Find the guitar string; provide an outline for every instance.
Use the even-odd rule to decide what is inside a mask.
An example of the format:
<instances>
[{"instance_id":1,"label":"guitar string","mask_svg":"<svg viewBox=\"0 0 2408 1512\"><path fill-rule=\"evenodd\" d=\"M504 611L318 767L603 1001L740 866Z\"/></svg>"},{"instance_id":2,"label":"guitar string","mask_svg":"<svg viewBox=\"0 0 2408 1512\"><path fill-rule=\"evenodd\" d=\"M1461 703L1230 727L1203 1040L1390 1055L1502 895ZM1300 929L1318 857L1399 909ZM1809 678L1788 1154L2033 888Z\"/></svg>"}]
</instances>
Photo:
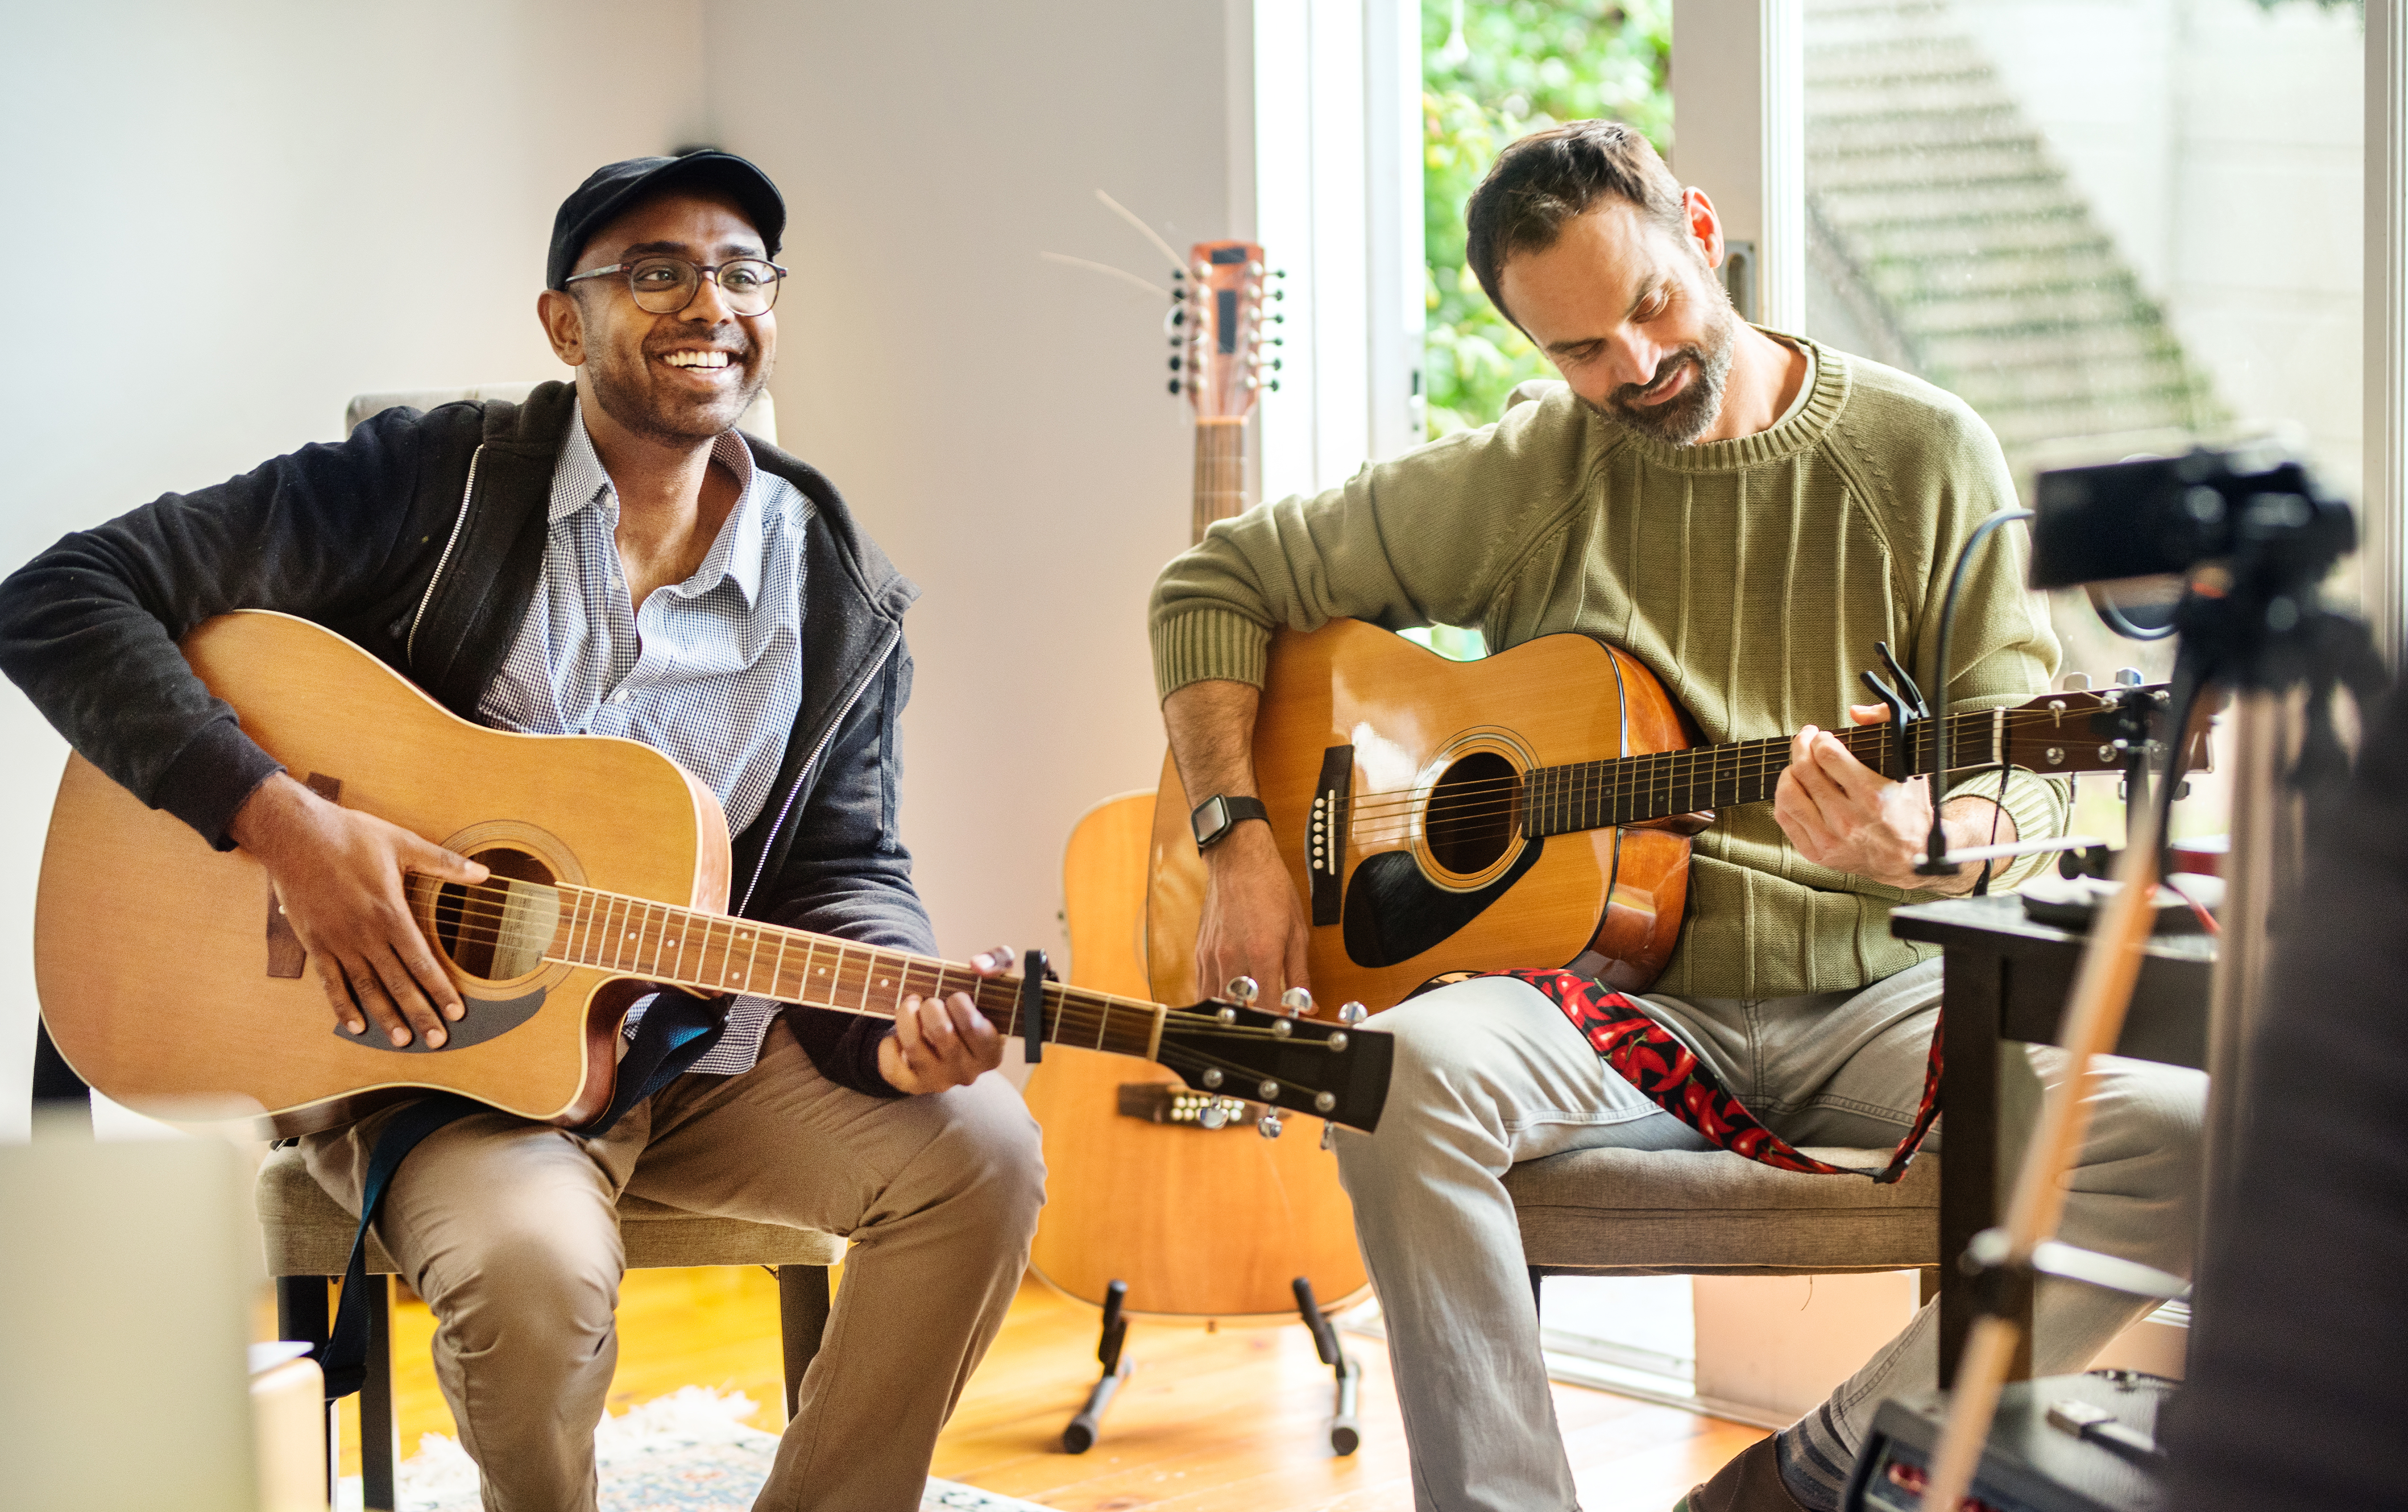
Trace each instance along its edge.
<instances>
[{"instance_id":1,"label":"guitar string","mask_svg":"<svg viewBox=\"0 0 2408 1512\"><path fill-rule=\"evenodd\" d=\"M1762 777L1770 771L1779 752L1779 764L1786 766L1785 751L1793 737L1784 736L1711 747L1683 748L1533 769L1550 780L1549 798L1581 799L1616 792L1636 795L1655 788L1711 785L1736 777ZM1506 796L1494 790L1525 788L1531 771L1502 777L1478 779L1448 787L1445 801L1430 802L1424 791L1407 789L1380 790L1350 799L1350 819L1356 824L1415 809L1438 813L1471 801L1488 801ZM1886 755L1886 726L1869 726L1831 733L1861 759L1870 746L1875 755ZM2057 726L2061 722L2053 711L2010 710L2006 732L2016 733L2034 725ZM1991 715L1980 711L1961 717L1967 728L1952 735L1952 744L1961 738L1977 742L1993 729ZM1917 757L1930 755L1934 741L1918 734L1915 741ZM1954 771L1977 771L1994 763L1978 762ZM1665 769L1685 761L1692 769L1684 774ZM1625 772L1633 774L1630 782L1620 780Z\"/></svg>"},{"instance_id":2,"label":"guitar string","mask_svg":"<svg viewBox=\"0 0 2408 1512\"><path fill-rule=\"evenodd\" d=\"M829 986L838 991L868 991L870 971L882 966L899 979L915 975L937 977L939 991L945 976L972 970L966 966L931 958L904 955L796 932L806 942L806 954L795 961L806 970L811 952L831 948L858 961L839 961ZM1119 1012L1149 1019L1158 1006L1049 981L1044 988L1048 1017L1091 1028ZM491 923L490 920L508 918L506 903L500 912L486 914L486 921L452 931L452 938L468 937L480 944L504 941L547 953L564 933L558 924L551 934ZM1161 1009L1168 1019L1195 1026L1183 1033L1225 1039L1287 1039L1268 1025L1222 1024L1215 1015L1168 1007ZM973 976L969 983L950 991L1007 987L1016 993L1021 979L1008 976ZM486 884L445 884L462 892L508 898L514 889ZM727 963L741 934L718 942L706 938L700 948L706 956L714 943L721 944L722 976L728 974ZM725 916L689 915L690 922L703 924L704 931L738 924ZM607 902L629 901L642 907L675 907L621 894L589 893ZM637 948L650 944L657 950L669 945L662 934L638 934ZM833 1004L843 1011L867 1012L892 1018L892 1009L872 1008L866 1002L856 1006ZM571 913L563 921L572 932L579 922L591 922L593 916ZM575 963L614 969L601 961L571 960ZM561 890L529 882L522 885L557 893ZM757 961L747 961L745 973L748 982ZM710 986L699 973L686 980ZM911 991L908 983L897 984L906 995ZM782 976L784 967L779 964L774 975Z\"/></svg>"}]
</instances>

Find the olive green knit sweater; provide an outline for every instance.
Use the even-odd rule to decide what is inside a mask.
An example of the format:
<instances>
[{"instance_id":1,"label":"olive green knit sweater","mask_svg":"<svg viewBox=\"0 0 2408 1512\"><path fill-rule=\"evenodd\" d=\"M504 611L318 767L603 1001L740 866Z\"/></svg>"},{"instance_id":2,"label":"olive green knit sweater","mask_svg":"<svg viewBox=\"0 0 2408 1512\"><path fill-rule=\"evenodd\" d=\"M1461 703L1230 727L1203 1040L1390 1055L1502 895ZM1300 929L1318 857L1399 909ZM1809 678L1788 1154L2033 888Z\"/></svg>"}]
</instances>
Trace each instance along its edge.
<instances>
[{"instance_id":1,"label":"olive green knit sweater","mask_svg":"<svg viewBox=\"0 0 2408 1512\"><path fill-rule=\"evenodd\" d=\"M1560 384L1529 385L1501 421L1367 467L1340 489L1268 505L1219 524L1160 575L1150 615L1160 692L1210 678L1262 683L1271 625L1308 631L1343 616L1400 629L1435 623L1477 627L1495 649L1562 631L1594 634L1639 657L1716 744L1845 723L1844 706L1868 701L1857 674L1881 667L1873 643L1886 640L1928 690L1946 578L1960 546L1983 518L2015 500L1998 442L1961 401L1910 376L1818 346L1805 401L1768 432L1693 447L1661 444L1596 416ZM1932 953L1889 934L1888 909L1916 895L1802 861L1762 804L1725 810L1695 844L1687 925L1657 990L1681 996L1757 998L1860 987ZM2042 601L2025 589L2026 537L2011 528L1984 543L1970 572L1953 635L1951 696L1961 710L2019 702L2046 690L2059 654ZM2004 805L2025 838L2062 833L2064 784L2017 770L2004 787ZM1956 790L1997 796L1996 774Z\"/></svg>"}]
</instances>

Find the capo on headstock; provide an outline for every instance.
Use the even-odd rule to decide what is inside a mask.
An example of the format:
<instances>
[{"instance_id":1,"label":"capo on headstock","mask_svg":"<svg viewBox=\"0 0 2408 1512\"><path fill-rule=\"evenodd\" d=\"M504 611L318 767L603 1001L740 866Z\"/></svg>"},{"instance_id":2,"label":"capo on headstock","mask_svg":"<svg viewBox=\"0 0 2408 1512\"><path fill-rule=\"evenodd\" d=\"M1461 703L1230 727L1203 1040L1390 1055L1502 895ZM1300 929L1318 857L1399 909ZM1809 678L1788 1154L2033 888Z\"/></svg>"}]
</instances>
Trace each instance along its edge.
<instances>
[{"instance_id":1,"label":"capo on headstock","mask_svg":"<svg viewBox=\"0 0 2408 1512\"><path fill-rule=\"evenodd\" d=\"M1898 684L1895 689L1869 670L1859 673L1864 684L1890 711L1893 738L1888 742L1885 776L1901 782L1914 774L1911 725L1930 717L1929 707L1914 680L1898 661L1886 641L1876 641L1875 649Z\"/></svg>"}]
</instances>

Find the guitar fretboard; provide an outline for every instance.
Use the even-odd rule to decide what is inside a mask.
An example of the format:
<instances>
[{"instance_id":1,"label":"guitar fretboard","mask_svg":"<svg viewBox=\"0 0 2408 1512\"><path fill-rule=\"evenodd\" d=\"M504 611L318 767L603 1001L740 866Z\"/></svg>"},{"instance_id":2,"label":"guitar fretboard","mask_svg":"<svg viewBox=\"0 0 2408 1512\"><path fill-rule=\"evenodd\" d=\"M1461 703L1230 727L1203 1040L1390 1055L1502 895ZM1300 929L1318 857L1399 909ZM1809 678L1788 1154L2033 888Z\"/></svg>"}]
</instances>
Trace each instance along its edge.
<instances>
[{"instance_id":1,"label":"guitar fretboard","mask_svg":"<svg viewBox=\"0 0 2408 1512\"><path fill-rule=\"evenodd\" d=\"M546 960L598 968L710 993L754 994L781 1001L891 1019L909 996L940 997L963 991L1009 1038L1023 1034L1018 977L982 977L967 965L585 888L513 886L506 900L498 884L466 890L466 910L504 947L538 949ZM1164 1011L1159 1006L1049 981L1042 986L1042 1039L1153 1060L1156 1057Z\"/></svg>"},{"instance_id":2,"label":"guitar fretboard","mask_svg":"<svg viewBox=\"0 0 2408 1512\"><path fill-rule=\"evenodd\" d=\"M1245 485L1244 420L1242 416L1231 419L1209 418L1198 420L1196 431L1192 539L1200 543L1207 528L1214 521L1242 513L1246 506Z\"/></svg>"},{"instance_id":3,"label":"guitar fretboard","mask_svg":"<svg viewBox=\"0 0 2408 1512\"><path fill-rule=\"evenodd\" d=\"M1519 818L1524 833L1534 836L1578 832L1770 800L1789 760L1791 737L1784 736L1532 769L1523 778ZM1950 716L1951 766L1959 770L1996 762L2004 711L1991 710ZM1830 731L1857 759L1877 772L1890 771L1893 727L1885 724ZM1910 727L1908 771L1928 772L1936 762L1937 728L1925 720Z\"/></svg>"}]
</instances>

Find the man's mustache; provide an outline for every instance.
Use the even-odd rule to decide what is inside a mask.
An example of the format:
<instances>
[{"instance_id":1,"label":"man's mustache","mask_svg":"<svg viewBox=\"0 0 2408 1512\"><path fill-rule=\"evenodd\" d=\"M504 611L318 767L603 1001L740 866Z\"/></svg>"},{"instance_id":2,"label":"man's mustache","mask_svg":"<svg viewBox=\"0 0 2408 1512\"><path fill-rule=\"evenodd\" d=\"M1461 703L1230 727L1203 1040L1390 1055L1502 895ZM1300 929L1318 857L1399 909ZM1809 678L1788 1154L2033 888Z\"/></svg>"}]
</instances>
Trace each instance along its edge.
<instances>
[{"instance_id":1,"label":"man's mustache","mask_svg":"<svg viewBox=\"0 0 2408 1512\"><path fill-rule=\"evenodd\" d=\"M1669 354L1645 382L1621 385L1609 395L1612 402L1625 407L1653 407L1642 405L1640 396L1665 380L1684 364L1694 365L1702 373L1704 366L1704 353L1694 346L1686 346Z\"/></svg>"}]
</instances>

